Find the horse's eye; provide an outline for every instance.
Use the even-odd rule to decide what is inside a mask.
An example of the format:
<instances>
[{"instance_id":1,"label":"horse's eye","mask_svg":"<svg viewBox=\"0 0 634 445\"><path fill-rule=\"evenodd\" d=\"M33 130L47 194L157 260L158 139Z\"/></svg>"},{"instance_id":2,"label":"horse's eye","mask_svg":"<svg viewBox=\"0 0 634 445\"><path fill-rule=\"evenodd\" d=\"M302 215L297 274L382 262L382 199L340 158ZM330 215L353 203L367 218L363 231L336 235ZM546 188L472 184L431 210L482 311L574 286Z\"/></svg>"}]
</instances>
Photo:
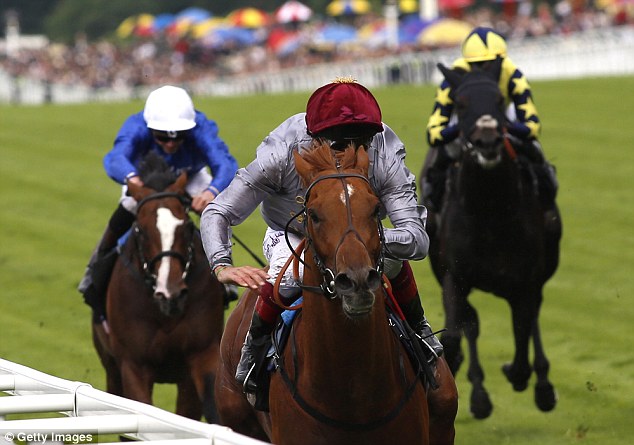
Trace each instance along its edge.
<instances>
[{"instance_id":1,"label":"horse's eye","mask_svg":"<svg viewBox=\"0 0 634 445\"><path fill-rule=\"evenodd\" d=\"M318 224L320 222L320 218L319 217L315 211L311 209L309 209L307 213L310 219L314 224Z\"/></svg>"},{"instance_id":2,"label":"horse's eye","mask_svg":"<svg viewBox=\"0 0 634 445\"><path fill-rule=\"evenodd\" d=\"M381 207L380 204L377 204L373 212L372 216L375 218L379 218L380 214Z\"/></svg>"}]
</instances>

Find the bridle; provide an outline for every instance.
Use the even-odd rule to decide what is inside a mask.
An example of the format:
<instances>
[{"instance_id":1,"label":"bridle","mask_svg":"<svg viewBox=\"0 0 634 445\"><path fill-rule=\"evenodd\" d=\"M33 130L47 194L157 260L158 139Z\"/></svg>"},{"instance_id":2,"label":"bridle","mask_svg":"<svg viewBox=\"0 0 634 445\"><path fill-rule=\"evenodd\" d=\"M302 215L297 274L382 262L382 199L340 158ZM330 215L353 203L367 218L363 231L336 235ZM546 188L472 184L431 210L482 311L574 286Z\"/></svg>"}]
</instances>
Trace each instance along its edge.
<instances>
[{"instance_id":1,"label":"bridle","mask_svg":"<svg viewBox=\"0 0 634 445\"><path fill-rule=\"evenodd\" d=\"M347 218L348 226L346 230L342 235L335 250L335 255L343 243L346 236L352 233L365 247L365 243L352 223L352 212L350 204L350 198L347 185L346 178L359 178L365 181L369 185L370 183L367 177L356 173L335 173L322 176L314 180L307 189L301 202L303 206L302 211L293 216L288 222L285 229L285 239L291 251L298 261L307 266L291 244L288 235L291 223L296 219L303 221L306 244L306 250L311 249L313 253L313 259L322 277L322 283L318 286L310 286L298 281L298 286L304 290L321 294L329 299L333 299L338 296L335 289L335 278L337 274L336 265L334 269L327 267L315 248L314 242L308 230L308 203L312 189L320 182L327 179L338 179L342 183L345 196L345 203L347 211ZM385 254L385 238L383 226L379 215L377 215L377 227L381 246L375 267L380 276L382 277ZM302 220L298 219L301 215Z\"/></svg>"},{"instance_id":2,"label":"bridle","mask_svg":"<svg viewBox=\"0 0 634 445\"><path fill-rule=\"evenodd\" d=\"M304 290L320 294L331 300L338 297L335 287L336 265L334 270L326 266L324 262L317 252L307 227L308 221L308 204L311 192L315 185L326 179L336 179L341 181L344 190L348 227L342 235L336 248L335 252L341 247L346 236L352 234L367 248L360 235L353 225L350 201L346 178L359 178L370 184L368 178L362 175L354 173L336 173L319 177L310 184L303 197L303 208L301 212L293 216L286 225L285 234L286 241L296 260L307 266L300 256L302 250L302 246L306 246L304 250L312 249L314 261L322 277L322 283L318 286L308 286L298 281L297 284ZM281 377L296 402L302 410L321 423L346 431L360 432L373 430L388 423L398 416L413 394L418 384L418 378L414 378L405 390L404 395L390 411L382 417L366 422L361 423L341 421L326 415L303 398L294 382L286 370L280 354L281 349L274 335L277 364ZM291 244L288 237L289 229L291 222L299 217L303 216L305 238L295 250ZM380 241L380 249L375 267L377 272L382 276L385 254L385 239L384 228L377 213L377 229ZM295 369L298 369L296 352L295 335L293 329L292 334L292 351ZM420 368L416 374L420 374Z\"/></svg>"},{"instance_id":3,"label":"bridle","mask_svg":"<svg viewBox=\"0 0 634 445\"><path fill-rule=\"evenodd\" d=\"M182 280L186 280L190 271L191 266L194 255L194 223L187 217L186 225L189 238L187 248L187 252L185 255L175 250L169 250L161 251L149 260L146 259L141 242L145 235L137 223L133 226L135 244L139 258L142 264L143 276L145 283L154 290L156 286L157 275L153 271L156 263L165 257L172 257L178 259L183 268ZM142 199L137 205L137 215L140 210L147 202L159 199L168 198L176 198L185 208L185 212L187 215L191 204L191 199L181 194L173 192L158 192Z\"/></svg>"}]
</instances>

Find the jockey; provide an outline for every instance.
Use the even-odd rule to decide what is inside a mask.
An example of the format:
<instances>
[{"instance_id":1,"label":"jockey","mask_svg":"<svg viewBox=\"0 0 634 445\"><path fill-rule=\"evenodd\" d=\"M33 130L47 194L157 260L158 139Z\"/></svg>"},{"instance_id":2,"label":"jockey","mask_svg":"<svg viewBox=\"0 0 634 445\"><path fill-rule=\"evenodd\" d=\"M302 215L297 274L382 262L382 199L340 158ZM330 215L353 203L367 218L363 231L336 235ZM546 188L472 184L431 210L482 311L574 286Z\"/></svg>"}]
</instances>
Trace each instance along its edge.
<instances>
[{"instance_id":1,"label":"jockey","mask_svg":"<svg viewBox=\"0 0 634 445\"><path fill-rule=\"evenodd\" d=\"M468 71L475 69L486 69L490 63L499 57L502 61L499 79L499 87L507 105L507 116L506 129L515 148L530 161L537 178L540 197L546 211L554 209L554 201L558 187L554 167L546 161L540 144L537 139L542 128L527 79L507 55L507 47L504 38L491 28L477 27L467 36L462 45L462 57L454 61L453 68ZM459 132L458 126L453 112L454 104L450 96L450 84L444 79L437 89L433 112L429 119L426 130L427 140L432 150L426 162L427 166L423 184L423 202L431 211L440 212L447 170L460 151Z\"/></svg>"},{"instance_id":2,"label":"jockey","mask_svg":"<svg viewBox=\"0 0 634 445\"><path fill-rule=\"evenodd\" d=\"M240 170L226 190L207 206L201 218L201 230L204 247L212 269L221 282L234 284L259 291L250 327L237 368L236 379L248 393L256 392L257 386L253 370L266 354L276 320L283 310L273 302L273 286L291 252L284 238L286 224L292 216L302 211L301 200L306 193L295 170L292 152L309 150L316 140L327 140L335 151L344 150L351 142L366 147L370 160L369 180L383 207L383 216L388 216L394 228L385 228L386 258L385 273L391 281L394 295L411 326L423 340L430 361L442 354L442 348L425 317L412 270L407 260L420 260L427 255L429 239L425 231L426 209L417 203L414 176L405 165L405 148L394 132L381 121L381 109L370 91L350 78L339 78L315 91L308 100L306 112L291 116L269 134L258 147L255 160ZM268 272L252 266L233 266L230 238L230 227L241 223L259 206L267 227L262 250L269 264ZM291 304L301 292L289 267L282 278L279 292L286 305ZM297 247L304 235L304 226L294 221L288 233L291 244Z\"/></svg>"},{"instance_id":3,"label":"jockey","mask_svg":"<svg viewBox=\"0 0 634 445\"><path fill-rule=\"evenodd\" d=\"M143 184L137 173L137 166L147 152L153 151L160 154L177 173L187 172L188 179L186 190L192 198L192 209L199 213L229 184L239 166L224 141L219 137L217 124L195 109L189 95L184 89L168 85L154 90L149 94L143 111L132 115L124 122L115 139L113 148L104 157L104 167L109 177L123 186L119 204L110 219L107 228L92 255L78 289L84 296L85 301L93 310L93 323L102 323L105 319L105 302L107 285L117 256L116 247L118 241L130 228L135 218L137 202L127 194L127 183Z\"/></svg>"}]
</instances>

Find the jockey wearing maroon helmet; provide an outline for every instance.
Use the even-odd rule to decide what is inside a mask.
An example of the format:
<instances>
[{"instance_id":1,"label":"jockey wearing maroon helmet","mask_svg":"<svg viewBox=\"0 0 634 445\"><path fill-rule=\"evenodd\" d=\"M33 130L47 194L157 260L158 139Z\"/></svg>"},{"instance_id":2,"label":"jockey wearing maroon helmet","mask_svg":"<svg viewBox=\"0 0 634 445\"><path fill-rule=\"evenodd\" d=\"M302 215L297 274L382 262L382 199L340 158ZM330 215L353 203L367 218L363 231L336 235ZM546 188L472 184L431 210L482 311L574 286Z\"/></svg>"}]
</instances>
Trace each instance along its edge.
<instances>
[{"instance_id":1,"label":"jockey wearing maroon helmet","mask_svg":"<svg viewBox=\"0 0 634 445\"><path fill-rule=\"evenodd\" d=\"M287 304L291 304L300 292L291 271L281 272L291 252L284 240L285 234L294 246L301 242L304 226L289 218L302 210L298 200L306 194L296 173L292 153L311 150L316 140L328 141L332 149L340 151L352 143L357 148L363 146L370 159L370 183L393 227L385 228L385 273L391 280L395 296L411 326L424 340L424 348L433 360L442 353L442 346L433 334L424 314L409 260L418 260L426 257L429 240L424 228L426 211L417 201L414 176L404 164L405 150L399 138L382 120L380 107L371 92L350 78L340 78L314 91L308 101L306 111L290 117L269 134L258 148L255 161L239 171L227 190L206 207L201 219L201 230L204 246L211 266L220 281L254 289L259 292L249 332L245 341L235 377L248 394L257 390L255 375L270 342L270 335L281 310L272 300L273 285L281 273L279 293ZM268 226L263 248L269 264L268 271L249 266L233 266L228 235L231 224L239 224L258 207ZM284 234L288 222L290 230Z\"/></svg>"}]
</instances>

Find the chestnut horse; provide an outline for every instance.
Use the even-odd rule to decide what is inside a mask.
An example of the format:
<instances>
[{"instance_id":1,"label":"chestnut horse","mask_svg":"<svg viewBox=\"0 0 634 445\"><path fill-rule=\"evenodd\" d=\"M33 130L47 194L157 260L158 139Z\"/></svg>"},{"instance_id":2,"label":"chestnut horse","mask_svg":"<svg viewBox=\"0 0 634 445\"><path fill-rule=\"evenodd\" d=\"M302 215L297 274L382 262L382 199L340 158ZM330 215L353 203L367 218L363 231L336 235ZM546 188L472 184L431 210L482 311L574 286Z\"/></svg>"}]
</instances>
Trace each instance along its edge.
<instances>
[{"instance_id":1,"label":"chestnut horse","mask_svg":"<svg viewBox=\"0 0 634 445\"><path fill-rule=\"evenodd\" d=\"M293 152L297 172L307 188L303 215L307 236L303 245L303 306L293 325L288 345L276 359L277 370L270 375L269 413L253 410L233 377L256 299L255 293L246 291L228 320L221 346L221 366L216 383L216 397L221 423L240 433L278 444L361 444L365 445L394 443L421 444L452 444L455 435L454 422L457 409L457 394L454 381L446 362L438 360L436 379L440 386L438 390L427 390L405 348L389 326L386 311L386 298L380 271L382 266L382 231L379 218L380 203L368 181L368 156L364 148L348 147L338 168L329 146L324 143L301 155ZM324 285L333 292L323 290Z\"/></svg>"},{"instance_id":2,"label":"chestnut horse","mask_svg":"<svg viewBox=\"0 0 634 445\"><path fill-rule=\"evenodd\" d=\"M186 177L184 173L177 178L161 157L147 157L140 173L145 186L129 185L129 192L138 203L136 221L117 261L107 291L107 316L109 332L101 325L93 325L93 341L106 372L108 392L146 403L152 404L153 383L177 383L176 413L199 421L203 413L208 422L217 422L217 411L215 407L214 388L224 317L224 288L210 272L198 230L189 215L189 199L185 192Z\"/></svg>"},{"instance_id":3,"label":"chestnut horse","mask_svg":"<svg viewBox=\"0 0 634 445\"><path fill-rule=\"evenodd\" d=\"M468 378L472 385L470 408L475 418L487 418L494 409L483 383L484 373L479 361L476 342L479 335L479 323L476 310L468 301L469 293L476 288L503 298L510 304L515 345L515 354L512 362L503 366L503 372L516 391L526 390L533 369L536 373L535 402L541 411L550 411L556 406L556 391L548 379L549 363L542 345L538 319L543 296L543 286L554 273L558 265L561 224L559 217L546 224L542 204L537 194L535 177L529 164L511 144L504 130L505 118L504 102L497 83L500 66L498 60L490 70L474 70L466 74L438 65L451 86L462 140L460 157L449 170L442 207L439 213L430 212L428 220L431 266L442 289L446 329L441 338L445 351L445 357L455 376L464 357L460 345L463 332L466 337L469 351ZM529 364L529 344L532 337L534 352L533 365Z\"/></svg>"}]
</instances>

